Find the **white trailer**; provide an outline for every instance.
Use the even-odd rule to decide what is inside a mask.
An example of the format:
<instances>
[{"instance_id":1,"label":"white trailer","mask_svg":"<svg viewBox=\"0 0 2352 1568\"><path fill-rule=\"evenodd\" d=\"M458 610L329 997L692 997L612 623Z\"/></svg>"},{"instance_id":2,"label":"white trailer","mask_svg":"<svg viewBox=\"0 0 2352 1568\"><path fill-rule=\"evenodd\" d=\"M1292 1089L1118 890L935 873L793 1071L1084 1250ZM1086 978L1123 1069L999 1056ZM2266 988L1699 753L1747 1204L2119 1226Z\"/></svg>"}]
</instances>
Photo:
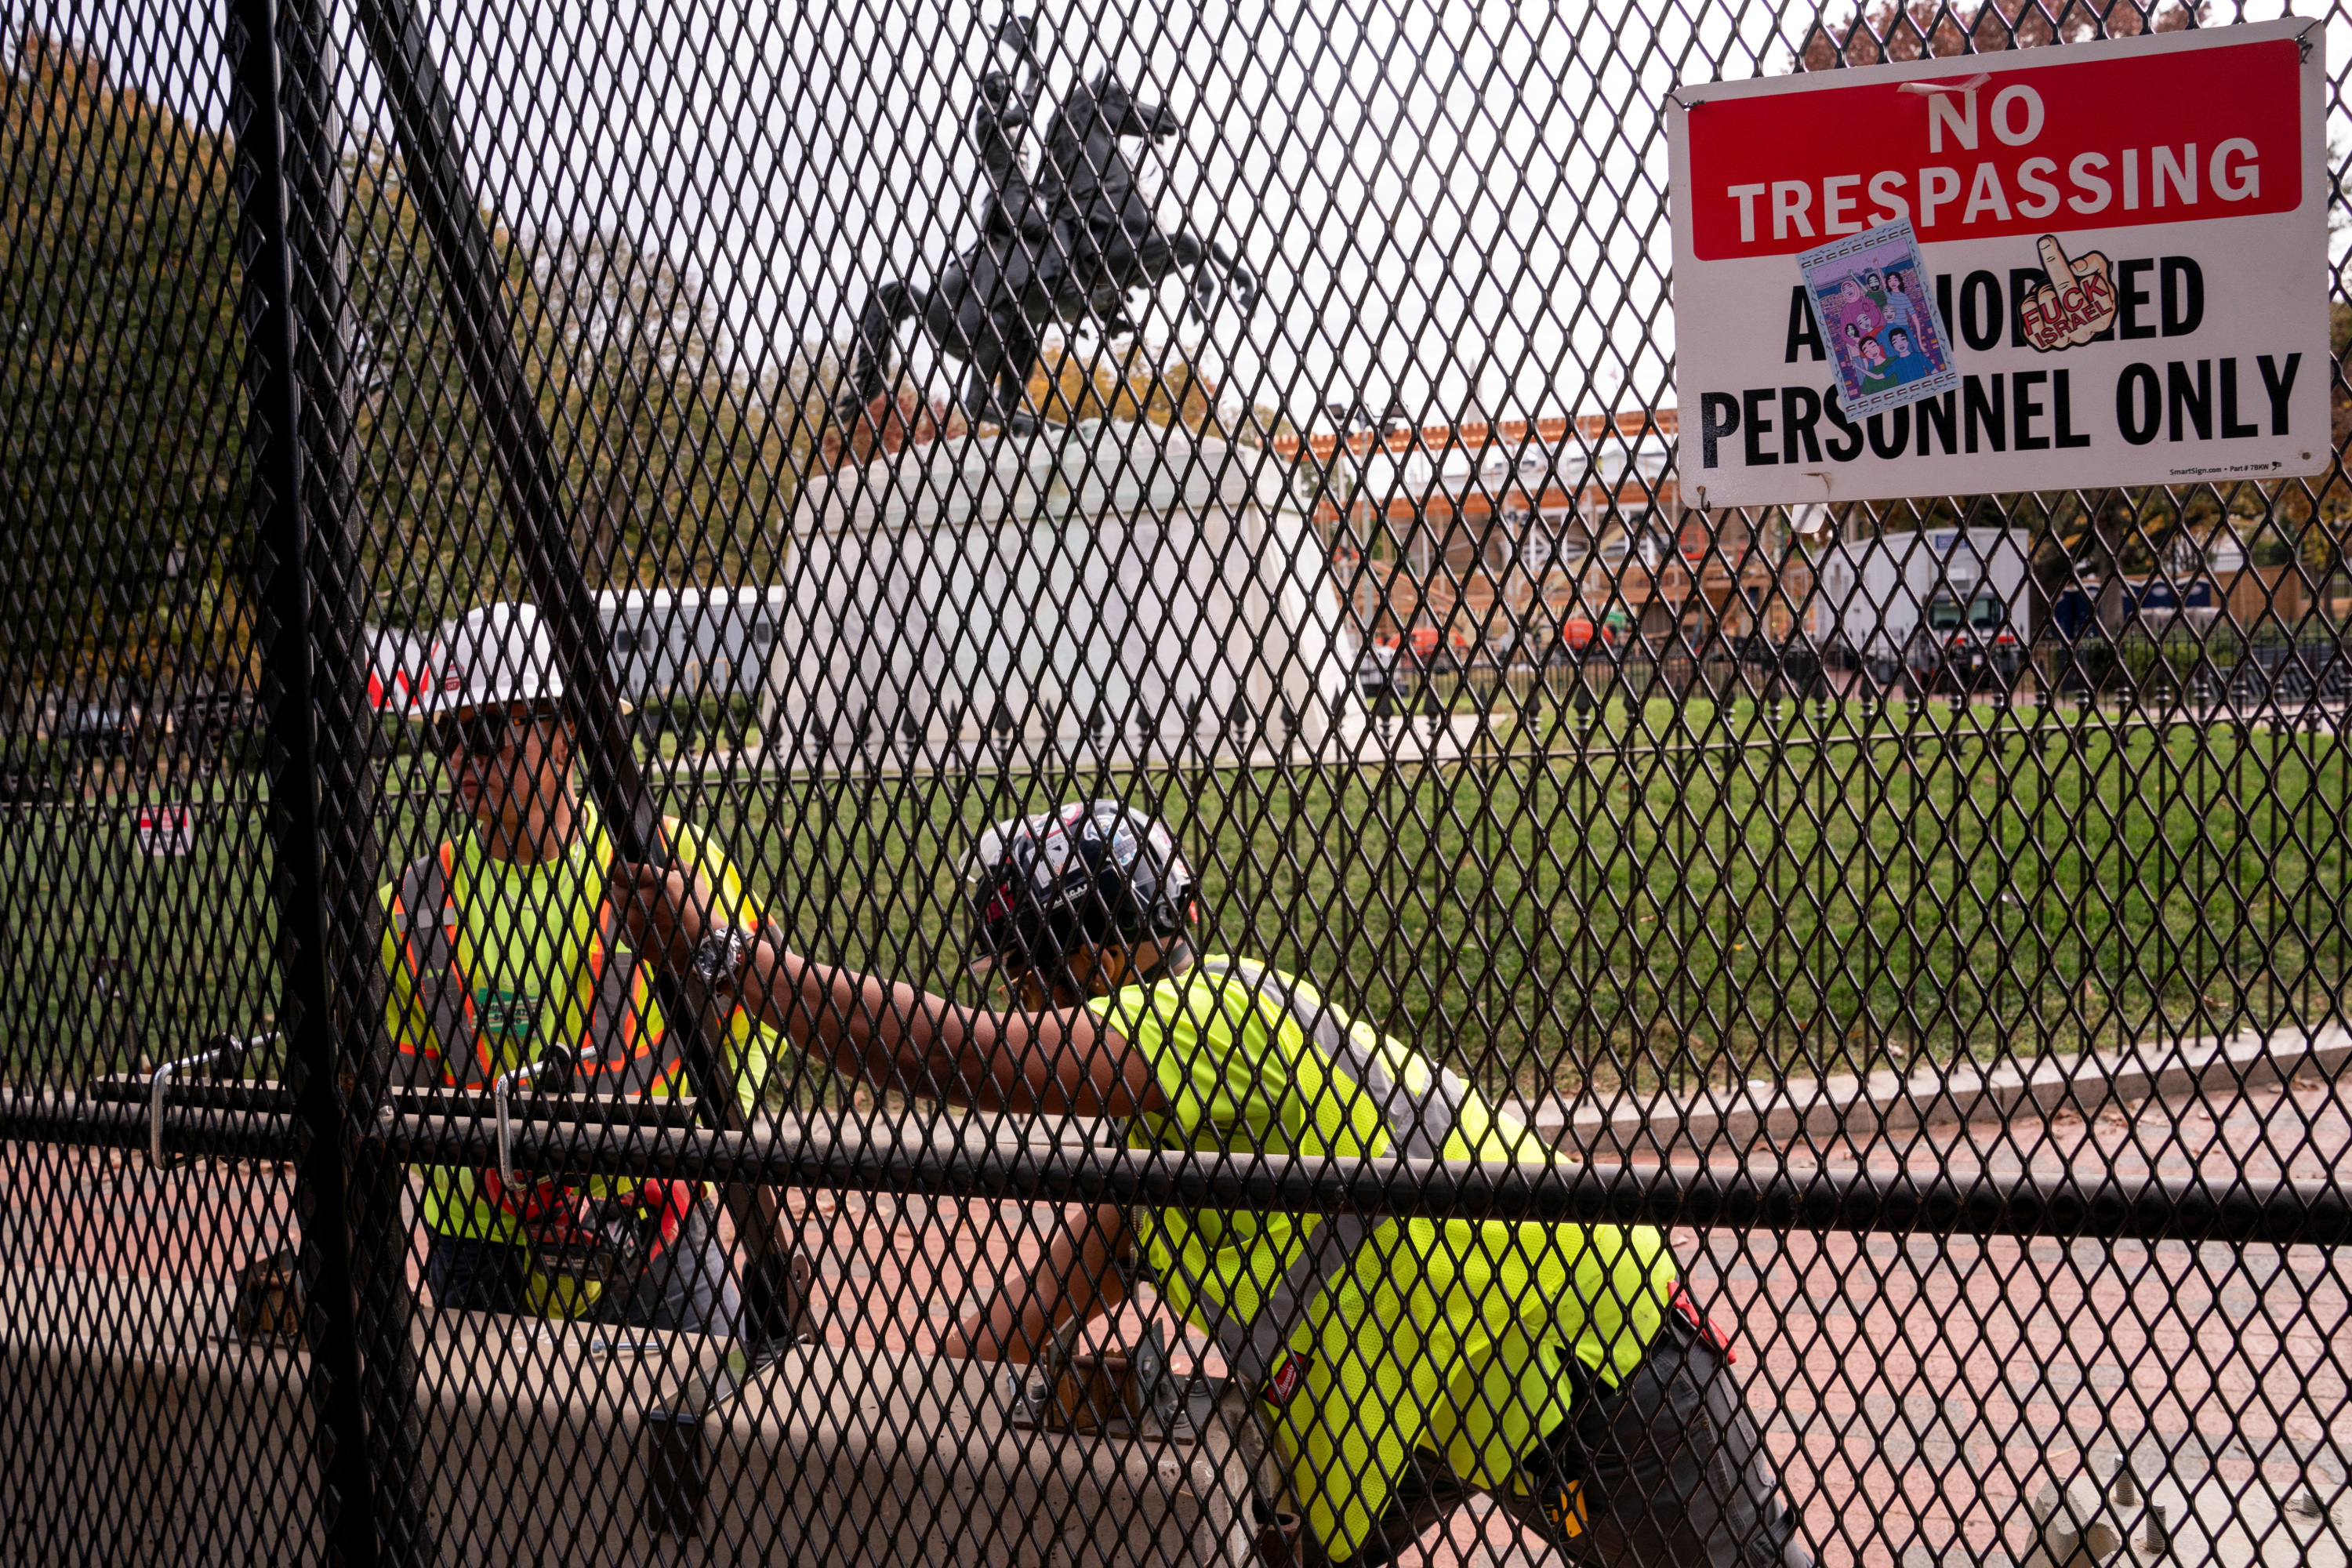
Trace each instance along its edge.
<instances>
[{"instance_id":1,"label":"white trailer","mask_svg":"<svg viewBox=\"0 0 2352 1568\"><path fill-rule=\"evenodd\" d=\"M776 632L785 616L787 590L780 586L611 592L597 595L597 616L619 693L635 703L709 696L764 697ZM431 637L371 626L367 632L371 658L370 701L378 710L415 714L445 628Z\"/></svg>"},{"instance_id":2,"label":"white trailer","mask_svg":"<svg viewBox=\"0 0 2352 1568\"><path fill-rule=\"evenodd\" d=\"M1922 620L1937 628L1956 615L1979 632L1991 632L1992 601L2000 604L2000 624L2021 645L2031 642L2030 541L2024 529L1934 528L1828 545L1815 556L1818 592L1807 614L1805 630L1820 644L1837 637L1870 668L1897 667Z\"/></svg>"},{"instance_id":3,"label":"white trailer","mask_svg":"<svg viewBox=\"0 0 2352 1568\"><path fill-rule=\"evenodd\" d=\"M778 628L787 616L788 590L781 585L730 588L610 592L597 595L597 611L620 695L637 702L677 697L764 697Z\"/></svg>"}]
</instances>

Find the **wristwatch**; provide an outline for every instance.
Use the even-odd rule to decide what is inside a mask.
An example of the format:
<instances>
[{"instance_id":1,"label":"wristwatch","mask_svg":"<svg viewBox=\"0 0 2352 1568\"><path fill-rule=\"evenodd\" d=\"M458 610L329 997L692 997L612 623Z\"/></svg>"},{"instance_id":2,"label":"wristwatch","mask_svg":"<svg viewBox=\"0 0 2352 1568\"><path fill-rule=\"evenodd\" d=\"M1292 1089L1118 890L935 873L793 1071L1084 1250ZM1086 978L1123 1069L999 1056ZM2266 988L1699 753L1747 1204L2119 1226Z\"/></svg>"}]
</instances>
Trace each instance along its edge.
<instances>
[{"instance_id":1,"label":"wristwatch","mask_svg":"<svg viewBox=\"0 0 2352 1568\"><path fill-rule=\"evenodd\" d=\"M741 975L754 943L753 933L730 926L720 925L710 928L698 942L693 955L694 973L708 990L730 994L739 988Z\"/></svg>"}]
</instances>

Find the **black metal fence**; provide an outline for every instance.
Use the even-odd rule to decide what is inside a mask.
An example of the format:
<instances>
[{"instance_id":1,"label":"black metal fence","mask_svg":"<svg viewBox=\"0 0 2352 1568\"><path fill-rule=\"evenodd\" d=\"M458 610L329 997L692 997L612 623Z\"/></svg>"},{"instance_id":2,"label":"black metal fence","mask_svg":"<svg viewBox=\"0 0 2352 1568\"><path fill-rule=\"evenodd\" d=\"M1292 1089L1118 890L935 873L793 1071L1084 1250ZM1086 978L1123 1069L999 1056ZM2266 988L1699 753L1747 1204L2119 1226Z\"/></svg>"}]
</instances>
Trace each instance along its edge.
<instances>
[{"instance_id":1,"label":"black metal fence","mask_svg":"<svg viewBox=\"0 0 2352 1568\"><path fill-rule=\"evenodd\" d=\"M0 469L7 487L0 655L0 1534L13 1561L1616 1561L2342 1562L2352 1540L2347 960L2347 292L2330 274L2337 465L2323 480L1847 506L1823 517L1686 508L1673 468L1662 112L1671 83L2229 23L2218 9L1418 10L934 12L233 0L221 11L122 4L16 12L0 62ZM1929 561L1919 585L1859 619L1822 588L1840 550ZM1032 824L1033 866L990 826L1085 800L1119 801L1171 837Z\"/></svg>"}]
</instances>

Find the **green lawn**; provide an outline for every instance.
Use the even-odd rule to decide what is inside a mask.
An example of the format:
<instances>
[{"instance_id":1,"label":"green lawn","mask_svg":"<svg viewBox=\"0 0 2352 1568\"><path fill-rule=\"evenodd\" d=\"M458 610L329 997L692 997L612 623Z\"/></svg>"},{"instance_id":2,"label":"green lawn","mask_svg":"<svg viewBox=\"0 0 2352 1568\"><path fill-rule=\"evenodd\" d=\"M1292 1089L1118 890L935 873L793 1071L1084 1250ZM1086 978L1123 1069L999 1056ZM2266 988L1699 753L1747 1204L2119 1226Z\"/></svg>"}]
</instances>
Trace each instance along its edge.
<instances>
[{"instance_id":1,"label":"green lawn","mask_svg":"<svg viewBox=\"0 0 2352 1568\"><path fill-rule=\"evenodd\" d=\"M1091 776L801 780L716 814L761 872L786 864L777 909L793 928L834 952L946 985L954 980L953 861L982 823L1078 794L1139 787L1202 853L1205 910L1223 941L1325 981L1351 1006L1501 1086L1654 1084L1894 1066L1968 1050L2069 1050L2178 1030L2209 1032L2332 1011L2344 985L2347 943L2336 913L2346 874L2345 765L2335 741L2120 722L2107 716L1923 704L1873 718L1853 705L1766 724L1754 707L1651 704L1637 717L1616 706L1579 747L1571 731L1499 729L1493 755L1442 764Z\"/></svg>"},{"instance_id":2,"label":"green lawn","mask_svg":"<svg viewBox=\"0 0 2352 1568\"><path fill-rule=\"evenodd\" d=\"M1638 713L1613 704L1580 730L1548 710L1532 726L1499 713L1491 743L1461 761L1285 769L1173 768L1113 774L979 772L674 784L668 805L716 826L776 916L814 950L976 996L960 973L957 863L979 826L1085 793L1123 792L1162 811L1198 853L1205 914L1223 945L1265 955L1324 983L1344 1004L1502 1089L1652 1087L1897 1066L1968 1052L2064 1050L2316 1017L2338 1010L2346 985L2347 777L2337 741L2054 710L1922 703L1872 715L1858 708L1650 703ZM261 1021L271 1005L260 816L249 799L217 808L194 858L160 860L136 853L124 814L24 809L2 855L16 991L12 1075L60 1084L127 1059L126 1018L166 1043ZM428 775L394 764L410 803L386 811L385 856L405 858L442 830ZM91 951L137 958L106 996L85 960Z\"/></svg>"}]
</instances>

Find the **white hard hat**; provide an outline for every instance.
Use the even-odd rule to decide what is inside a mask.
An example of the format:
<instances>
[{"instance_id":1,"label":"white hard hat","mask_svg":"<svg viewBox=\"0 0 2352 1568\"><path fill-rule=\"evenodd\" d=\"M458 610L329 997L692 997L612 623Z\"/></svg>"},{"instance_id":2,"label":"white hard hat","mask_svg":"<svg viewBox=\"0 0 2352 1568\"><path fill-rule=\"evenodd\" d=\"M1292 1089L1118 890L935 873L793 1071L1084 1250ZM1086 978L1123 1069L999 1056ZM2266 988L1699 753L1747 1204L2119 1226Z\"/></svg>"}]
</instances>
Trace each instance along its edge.
<instances>
[{"instance_id":1,"label":"white hard hat","mask_svg":"<svg viewBox=\"0 0 2352 1568\"><path fill-rule=\"evenodd\" d=\"M557 663L554 645L533 604L499 602L475 609L439 628L427 663L431 677L418 707L426 715L487 706L505 707L518 702L548 703L563 698L566 688Z\"/></svg>"}]
</instances>

